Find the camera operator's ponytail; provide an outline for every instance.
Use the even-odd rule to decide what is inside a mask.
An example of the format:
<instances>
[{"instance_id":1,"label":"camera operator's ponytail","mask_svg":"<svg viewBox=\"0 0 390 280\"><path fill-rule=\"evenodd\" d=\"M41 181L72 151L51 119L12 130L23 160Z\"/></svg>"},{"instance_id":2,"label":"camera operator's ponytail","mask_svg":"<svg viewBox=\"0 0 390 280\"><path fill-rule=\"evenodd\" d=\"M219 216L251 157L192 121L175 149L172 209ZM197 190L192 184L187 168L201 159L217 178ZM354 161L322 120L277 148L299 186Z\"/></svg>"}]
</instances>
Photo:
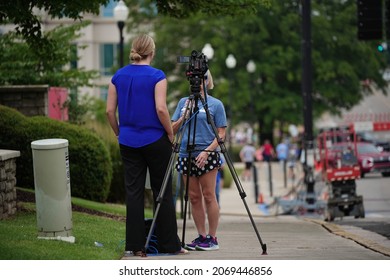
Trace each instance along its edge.
<instances>
[{"instance_id":1,"label":"camera operator's ponytail","mask_svg":"<svg viewBox=\"0 0 390 280\"><path fill-rule=\"evenodd\" d=\"M213 78L211 74L210 70L206 70L208 71L206 72L205 77L207 77L206 82L207 89L213 89L214 87Z\"/></svg>"}]
</instances>

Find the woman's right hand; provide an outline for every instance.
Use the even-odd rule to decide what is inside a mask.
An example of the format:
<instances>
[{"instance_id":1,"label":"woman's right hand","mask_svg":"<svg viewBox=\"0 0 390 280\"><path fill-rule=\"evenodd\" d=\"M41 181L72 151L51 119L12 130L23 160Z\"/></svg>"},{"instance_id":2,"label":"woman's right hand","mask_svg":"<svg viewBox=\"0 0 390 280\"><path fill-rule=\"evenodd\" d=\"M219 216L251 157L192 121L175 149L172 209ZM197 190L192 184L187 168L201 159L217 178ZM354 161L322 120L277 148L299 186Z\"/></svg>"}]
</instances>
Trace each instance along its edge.
<instances>
[{"instance_id":1,"label":"woman's right hand","mask_svg":"<svg viewBox=\"0 0 390 280\"><path fill-rule=\"evenodd\" d=\"M174 135L172 134L167 134L168 137L171 143L175 142L174 141Z\"/></svg>"}]
</instances>

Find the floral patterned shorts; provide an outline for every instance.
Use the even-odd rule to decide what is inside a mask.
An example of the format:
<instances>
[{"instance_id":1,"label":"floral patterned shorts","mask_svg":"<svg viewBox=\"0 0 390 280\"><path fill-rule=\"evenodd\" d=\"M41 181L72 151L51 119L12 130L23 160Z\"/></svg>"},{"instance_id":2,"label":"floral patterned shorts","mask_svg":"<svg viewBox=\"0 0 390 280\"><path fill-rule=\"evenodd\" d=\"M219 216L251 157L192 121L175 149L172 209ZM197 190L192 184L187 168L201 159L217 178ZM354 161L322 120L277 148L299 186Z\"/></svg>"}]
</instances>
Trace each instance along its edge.
<instances>
[{"instance_id":1,"label":"floral patterned shorts","mask_svg":"<svg viewBox=\"0 0 390 280\"><path fill-rule=\"evenodd\" d=\"M200 177L201 176L221 166L221 162L219 153L217 152L211 152L208 156L208 157L204 166L205 167L199 168L196 164L196 162L195 157L191 158L190 172L190 176ZM176 162L176 163L175 167L178 172L183 174L186 175L188 174L188 157L179 157Z\"/></svg>"}]
</instances>

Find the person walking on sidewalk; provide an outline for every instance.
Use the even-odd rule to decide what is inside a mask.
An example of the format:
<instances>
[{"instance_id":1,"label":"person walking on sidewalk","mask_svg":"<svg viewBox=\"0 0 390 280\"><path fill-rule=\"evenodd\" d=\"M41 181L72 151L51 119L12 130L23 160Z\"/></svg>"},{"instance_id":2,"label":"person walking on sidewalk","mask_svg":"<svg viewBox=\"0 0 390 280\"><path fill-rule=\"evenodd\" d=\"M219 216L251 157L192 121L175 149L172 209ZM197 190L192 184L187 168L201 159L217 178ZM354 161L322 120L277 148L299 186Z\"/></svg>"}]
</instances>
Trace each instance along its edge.
<instances>
[{"instance_id":1,"label":"person walking on sidewalk","mask_svg":"<svg viewBox=\"0 0 390 280\"><path fill-rule=\"evenodd\" d=\"M245 180L250 181L251 179L252 169L254 161L255 161L256 149L253 145L251 141L248 141L243 147L240 152L239 154L241 161L245 163L245 167L242 178L245 182Z\"/></svg>"},{"instance_id":2,"label":"person walking on sidewalk","mask_svg":"<svg viewBox=\"0 0 390 280\"><path fill-rule=\"evenodd\" d=\"M174 137L166 102L167 80L163 71L150 66L155 54L155 45L153 39L147 35L140 35L134 39L130 55L132 63L118 70L113 76L109 87L106 111L108 120L113 131L118 138L125 174L126 202L126 233L125 250L130 251L136 256L146 256L144 249L146 233L144 211L144 194L147 169L149 169L153 196L155 202L159 194L172 152L172 142ZM168 183L162 200L159 214L156 220L156 227L155 232L160 253L185 253L177 234L177 223L175 210L172 197L172 183L171 178ZM118 109L119 123L116 113Z\"/></svg>"},{"instance_id":3,"label":"person walking on sidewalk","mask_svg":"<svg viewBox=\"0 0 390 280\"><path fill-rule=\"evenodd\" d=\"M286 140L282 140L276 147L276 152L278 161L281 163L282 167L284 167L286 163L288 157L289 149L288 141ZM282 169L283 171L283 168Z\"/></svg>"},{"instance_id":4,"label":"person walking on sidewalk","mask_svg":"<svg viewBox=\"0 0 390 280\"><path fill-rule=\"evenodd\" d=\"M263 146L261 148L263 159L264 161L269 162L271 161L274 156L275 158L275 153L274 149L272 145L268 139L267 138L264 142Z\"/></svg>"},{"instance_id":5,"label":"person walking on sidewalk","mask_svg":"<svg viewBox=\"0 0 390 280\"><path fill-rule=\"evenodd\" d=\"M197 106L200 109L192 115L196 117L196 128L192 124L190 132L187 124L182 125L186 117L185 111L188 103L188 96L180 100L172 117L172 123L175 134L181 126L184 130L178 158L176 164L176 170L183 175L183 181L188 183L188 190L191 206L192 204L192 213L198 235L191 243L186 244L185 248L191 250L201 250L206 251L219 249L216 233L219 222L219 206L216 197L216 178L218 170L221 164L219 150L218 152L219 144L211 125L208 122L206 112L201 101L199 99ZM208 109L218 131L218 135L220 139L224 139L227 123L225 111L223 104L219 99L207 94L203 88L203 83L201 83L200 92L202 98L207 99L207 103ZM213 81L210 71L207 71L204 78L207 89L213 89ZM194 141L195 146L189 160L188 144L193 144ZM208 232L206 229L206 217L208 221ZM190 143L188 143L188 135L191 135ZM190 170L188 170L188 161L190 161ZM195 129L195 137L192 139L194 133L192 129Z\"/></svg>"}]
</instances>

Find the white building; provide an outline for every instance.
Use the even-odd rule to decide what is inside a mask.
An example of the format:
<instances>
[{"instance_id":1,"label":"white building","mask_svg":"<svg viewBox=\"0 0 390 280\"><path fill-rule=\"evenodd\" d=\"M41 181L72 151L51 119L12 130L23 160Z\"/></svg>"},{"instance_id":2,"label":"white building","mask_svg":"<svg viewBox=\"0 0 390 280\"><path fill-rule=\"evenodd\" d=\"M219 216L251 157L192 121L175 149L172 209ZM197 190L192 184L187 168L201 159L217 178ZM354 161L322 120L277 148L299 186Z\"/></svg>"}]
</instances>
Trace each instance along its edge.
<instances>
[{"instance_id":1,"label":"white building","mask_svg":"<svg viewBox=\"0 0 390 280\"><path fill-rule=\"evenodd\" d=\"M99 97L105 100L107 96L108 84L113 73L111 73L112 67L117 64L120 38L119 31L113 12L114 8L117 4L117 1L112 0L105 6L101 6L99 15L85 14L82 19L91 20L91 24L81 30L81 34L76 43L87 47L78 51L79 60L76 66L88 70L98 70L101 77L93 82L97 86L93 88L86 87L77 89L79 94L87 94L92 96ZM61 24L74 24L74 19L53 19L43 12L41 22L43 30L49 30ZM0 34L5 33L15 28L11 25L4 25L0 27ZM125 45L129 41L130 37L125 27L123 31ZM129 53L124 53L124 63L126 64Z\"/></svg>"}]
</instances>

